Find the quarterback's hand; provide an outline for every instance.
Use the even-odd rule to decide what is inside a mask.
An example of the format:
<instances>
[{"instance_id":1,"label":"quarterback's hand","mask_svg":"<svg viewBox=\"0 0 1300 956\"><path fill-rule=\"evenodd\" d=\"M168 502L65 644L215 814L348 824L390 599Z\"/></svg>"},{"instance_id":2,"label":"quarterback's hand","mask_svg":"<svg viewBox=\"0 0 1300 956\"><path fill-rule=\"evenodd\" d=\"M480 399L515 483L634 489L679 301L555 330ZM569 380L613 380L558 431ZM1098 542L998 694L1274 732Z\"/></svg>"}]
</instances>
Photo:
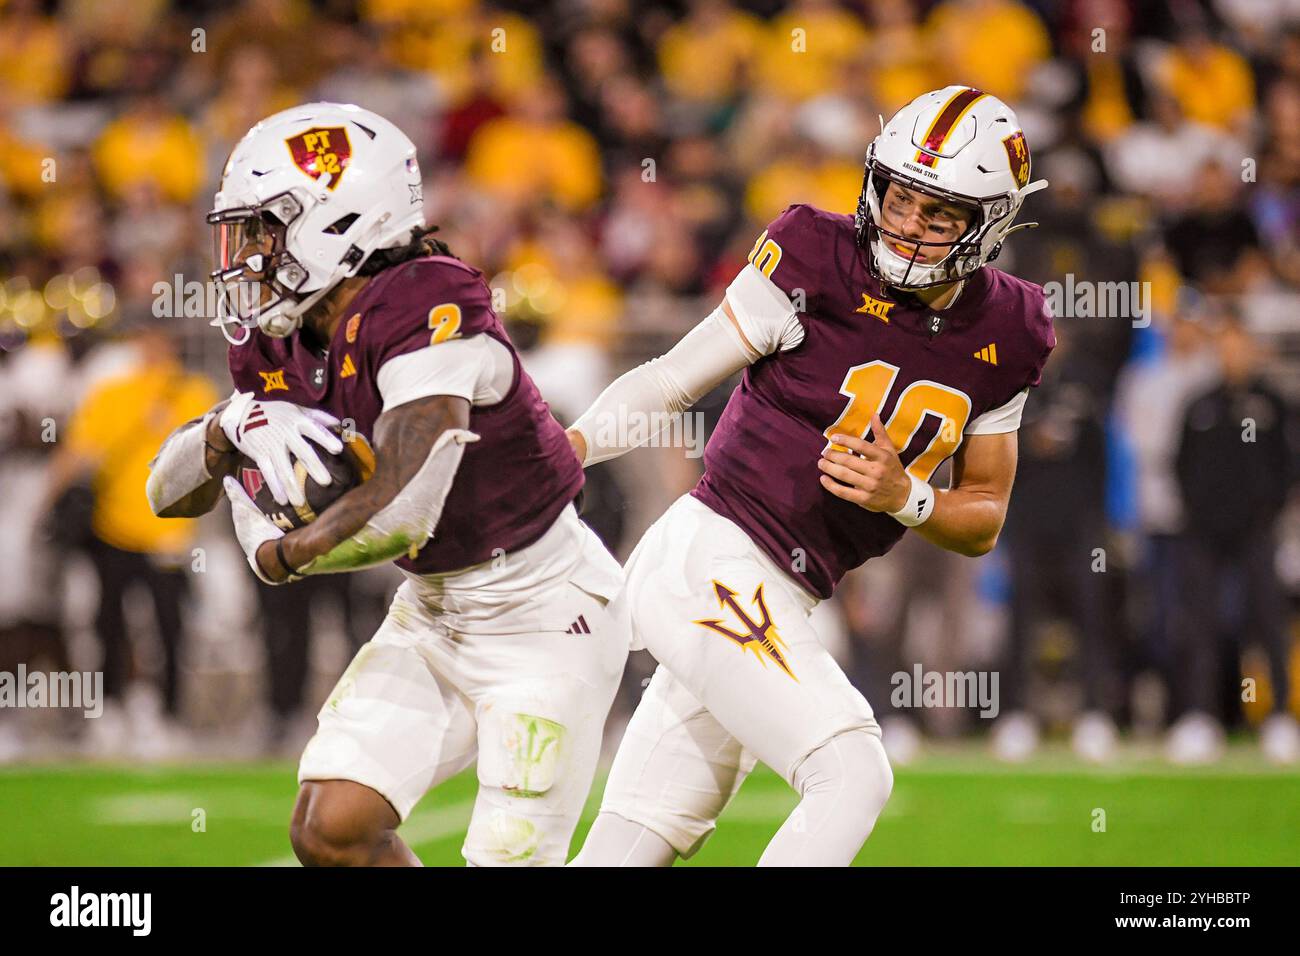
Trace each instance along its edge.
<instances>
[{"instance_id":1,"label":"quarterback's hand","mask_svg":"<svg viewBox=\"0 0 1300 956\"><path fill-rule=\"evenodd\" d=\"M223 479L223 489L231 503L233 520L237 538L254 572L261 581L271 585L285 583L289 580L289 569L282 567L274 554L274 545L285 533L260 511L239 482L228 476ZM264 550L271 552L259 562L259 551L265 545L271 545Z\"/></svg>"},{"instance_id":2,"label":"quarterback's hand","mask_svg":"<svg viewBox=\"0 0 1300 956\"><path fill-rule=\"evenodd\" d=\"M832 443L848 449L849 453L829 448L818 461L818 466L823 473L819 478L823 487L838 497L874 512L893 513L904 507L908 501L912 484L878 415L872 415L871 430L875 439L874 444L849 435L837 433L831 436Z\"/></svg>"},{"instance_id":3,"label":"quarterback's hand","mask_svg":"<svg viewBox=\"0 0 1300 956\"><path fill-rule=\"evenodd\" d=\"M334 455L342 450L342 441L329 429L340 422L324 411L304 408L288 402L255 400L253 392L243 392L234 397L219 417L219 425L231 443L256 463L277 504L305 505L305 491L294 473L293 457L301 461L310 476L320 485L328 485L332 479L308 438Z\"/></svg>"}]
</instances>

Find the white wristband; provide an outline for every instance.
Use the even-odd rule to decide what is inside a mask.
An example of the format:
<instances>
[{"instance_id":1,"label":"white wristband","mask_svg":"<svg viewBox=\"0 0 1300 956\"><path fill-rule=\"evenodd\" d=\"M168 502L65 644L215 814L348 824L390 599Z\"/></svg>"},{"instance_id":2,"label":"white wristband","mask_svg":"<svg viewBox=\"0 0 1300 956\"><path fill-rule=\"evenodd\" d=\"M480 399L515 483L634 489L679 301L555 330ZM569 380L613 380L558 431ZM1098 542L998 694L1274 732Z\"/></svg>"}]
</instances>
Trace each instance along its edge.
<instances>
[{"instance_id":1,"label":"white wristband","mask_svg":"<svg viewBox=\"0 0 1300 956\"><path fill-rule=\"evenodd\" d=\"M909 474L911 485L908 500L902 508L889 515L905 526L910 527L918 526L928 520L934 510L936 493L931 485Z\"/></svg>"}]
</instances>

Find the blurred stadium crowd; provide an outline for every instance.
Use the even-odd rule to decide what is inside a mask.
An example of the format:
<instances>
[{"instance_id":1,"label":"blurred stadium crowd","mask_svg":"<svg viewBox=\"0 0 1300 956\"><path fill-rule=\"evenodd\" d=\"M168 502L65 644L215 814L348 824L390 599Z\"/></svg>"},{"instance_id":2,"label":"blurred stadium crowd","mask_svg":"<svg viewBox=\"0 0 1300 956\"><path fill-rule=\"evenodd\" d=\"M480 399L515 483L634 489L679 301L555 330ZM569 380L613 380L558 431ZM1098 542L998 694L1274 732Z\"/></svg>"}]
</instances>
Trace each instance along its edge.
<instances>
[{"instance_id":1,"label":"blurred stadium crowd","mask_svg":"<svg viewBox=\"0 0 1300 956\"><path fill-rule=\"evenodd\" d=\"M1041 228L1015 238L995 265L1038 283L1061 283L1058 349L1026 411L1013 507L999 549L979 562L940 552L916 538L850 577L821 613L827 636L884 721L889 748L904 760L921 738L965 735L983 726L970 709L895 710L889 676L899 670L997 670L1002 694L992 745L1006 759L1027 756L1045 731L1068 731L1082 757L1108 760L1120 727L1184 763L1217 759L1228 728L1261 726L1264 751L1280 762L1299 758L1300 660L1294 637L1300 588L1295 421L1300 343L1300 12L1286 0L753 0L482 2L476 0L0 1L0 596L0 667L103 668L111 705L88 730L48 715L0 713L0 759L75 751L143 757L294 749L354 646L369 638L398 579L383 571L266 590L246 572L223 509L200 522L154 520L142 494L148 460L171 429L226 394L225 342L209 325L207 211L225 155L253 122L299 101L356 101L394 120L419 144L429 216L453 250L503 291L512 330L558 418L567 425L616 373L661 351L711 310L765 224L793 201L851 213L877 121L925 90L960 82L997 94L1017 109L1047 190L1027 204ZM700 462L676 449L644 449L590 473L589 519L622 558L662 508L695 481ZM634 659L618 712L629 711L649 663ZM727 389L703 403L716 416Z\"/></svg>"}]
</instances>

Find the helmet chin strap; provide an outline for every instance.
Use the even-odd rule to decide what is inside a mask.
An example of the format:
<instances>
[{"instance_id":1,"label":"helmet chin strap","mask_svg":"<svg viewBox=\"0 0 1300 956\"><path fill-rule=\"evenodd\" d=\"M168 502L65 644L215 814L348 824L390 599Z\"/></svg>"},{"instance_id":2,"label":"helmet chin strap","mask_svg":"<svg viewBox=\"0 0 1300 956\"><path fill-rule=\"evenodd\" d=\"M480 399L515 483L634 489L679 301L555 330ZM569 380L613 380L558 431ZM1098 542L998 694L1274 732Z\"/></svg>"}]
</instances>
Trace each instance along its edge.
<instances>
[{"instance_id":1,"label":"helmet chin strap","mask_svg":"<svg viewBox=\"0 0 1300 956\"><path fill-rule=\"evenodd\" d=\"M955 281L955 289L952 293L951 299L941 306L933 304L929 307L941 310L949 309L955 306L962 295L967 278L964 277Z\"/></svg>"},{"instance_id":2,"label":"helmet chin strap","mask_svg":"<svg viewBox=\"0 0 1300 956\"><path fill-rule=\"evenodd\" d=\"M300 328L302 315L340 282L341 278L295 303L292 311L283 307L288 304L283 300L272 307L274 314L269 315L260 313L250 321L241 319L236 315L218 315L208 323L219 329L228 343L240 347L249 341L255 327L269 337L278 339L287 337ZM232 325L238 327L242 334L238 337L229 330Z\"/></svg>"},{"instance_id":3,"label":"helmet chin strap","mask_svg":"<svg viewBox=\"0 0 1300 956\"><path fill-rule=\"evenodd\" d=\"M302 319L306 312L322 299L342 281L345 276L341 275L330 283L294 303L292 310L286 308L282 310L279 315L272 317L271 321L281 318L288 319L291 323L285 331L281 332L273 331L264 324L259 315L257 322L259 329L265 334L274 338L285 338L292 334L301 327Z\"/></svg>"},{"instance_id":4,"label":"helmet chin strap","mask_svg":"<svg viewBox=\"0 0 1300 956\"><path fill-rule=\"evenodd\" d=\"M252 335L252 326L245 325L236 318L219 315L210 320L209 325L218 328L227 342L236 347L244 345ZM236 326L244 333L242 337L237 338L228 330L232 325Z\"/></svg>"},{"instance_id":5,"label":"helmet chin strap","mask_svg":"<svg viewBox=\"0 0 1300 956\"><path fill-rule=\"evenodd\" d=\"M872 252L877 258L878 266L882 261L889 262L900 283L904 277L924 284L943 277L938 264L927 264L914 261L910 262L888 248L882 233L875 241L878 248ZM886 273L882 265L881 272Z\"/></svg>"}]
</instances>

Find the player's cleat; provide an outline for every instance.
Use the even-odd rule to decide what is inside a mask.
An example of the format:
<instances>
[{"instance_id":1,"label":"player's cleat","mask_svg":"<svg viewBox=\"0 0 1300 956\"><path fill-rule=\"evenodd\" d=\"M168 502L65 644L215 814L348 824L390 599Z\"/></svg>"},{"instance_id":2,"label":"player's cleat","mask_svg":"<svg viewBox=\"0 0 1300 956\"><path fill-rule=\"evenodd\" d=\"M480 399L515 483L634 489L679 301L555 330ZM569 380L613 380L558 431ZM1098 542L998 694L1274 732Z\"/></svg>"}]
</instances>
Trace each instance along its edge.
<instances>
[{"instance_id":1,"label":"player's cleat","mask_svg":"<svg viewBox=\"0 0 1300 956\"><path fill-rule=\"evenodd\" d=\"M1036 720L1026 712L1013 712L1001 718L994 727L992 738L992 749L995 757L1003 762L1016 763L1023 762L1033 755L1038 748L1040 736Z\"/></svg>"},{"instance_id":2,"label":"player's cleat","mask_svg":"<svg viewBox=\"0 0 1300 956\"><path fill-rule=\"evenodd\" d=\"M1260 728L1260 747L1266 758L1272 763L1280 765L1294 764L1300 761L1300 725L1293 716L1279 713L1269 717Z\"/></svg>"},{"instance_id":3,"label":"player's cleat","mask_svg":"<svg viewBox=\"0 0 1300 956\"><path fill-rule=\"evenodd\" d=\"M1166 758L1173 763L1188 766L1212 764L1222 757L1225 746L1225 734L1219 722L1205 712L1192 712L1178 719L1170 730L1165 749Z\"/></svg>"},{"instance_id":4,"label":"player's cleat","mask_svg":"<svg viewBox=\"0 0 1300 956\"><path fill-rule=\"evenodd\" d=\"M1113 761L1118 747L1118 734L1116 726L1108 715L1095 711L1090 711L1080 716L1074 725L1071 742L1073 751L1080 759L1093 764L1104 764Z\"/></svg>"}]
</instances>

